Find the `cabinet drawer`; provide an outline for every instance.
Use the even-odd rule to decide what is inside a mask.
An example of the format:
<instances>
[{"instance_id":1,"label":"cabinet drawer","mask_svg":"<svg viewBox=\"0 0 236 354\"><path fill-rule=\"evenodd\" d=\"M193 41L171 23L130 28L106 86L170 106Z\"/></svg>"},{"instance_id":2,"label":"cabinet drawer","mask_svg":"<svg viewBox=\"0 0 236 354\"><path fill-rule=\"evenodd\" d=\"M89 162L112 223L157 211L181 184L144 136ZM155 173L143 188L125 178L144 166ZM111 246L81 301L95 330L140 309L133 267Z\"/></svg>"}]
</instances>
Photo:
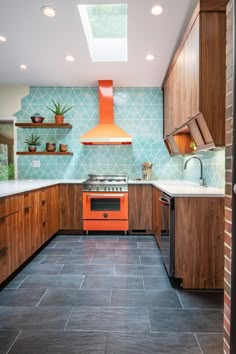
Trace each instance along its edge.
<instances>
[{"instance_id":1,"label":"cabinet drawer","mask_svg":"<svg viewBox=\"0 0 236 354\"><path fill-rule=\"evenodd\" d=\"M5 248L1 250L0 251L0 283L1 283L16 270L19 265L18 252L18 243L16 242L10 246L5 246Z\"/></svg>"},{"instance_id":2,"label":"cabinet drawer","mask_svg":"<svg viewBox=\"0 0 236 354\"><path fill-rule=\"evenodd\" d=\"M0 198L0 218L4 218L4 217L14 213L18 211L19 209L19 199L18 195L13 195L15 196L9 196L4 198Z\"/></svg>"}]
</instances>

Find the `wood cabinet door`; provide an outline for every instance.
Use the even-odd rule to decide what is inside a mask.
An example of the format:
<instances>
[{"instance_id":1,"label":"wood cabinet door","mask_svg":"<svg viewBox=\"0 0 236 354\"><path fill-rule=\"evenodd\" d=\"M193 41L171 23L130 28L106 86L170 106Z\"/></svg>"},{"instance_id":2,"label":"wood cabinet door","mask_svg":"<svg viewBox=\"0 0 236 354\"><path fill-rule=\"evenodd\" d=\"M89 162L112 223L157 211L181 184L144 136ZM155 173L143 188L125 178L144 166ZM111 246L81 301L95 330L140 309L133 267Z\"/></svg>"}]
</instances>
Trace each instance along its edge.
<instances>
[{"instance_id":1,"label":"wood cabinet door","mask_svg":"<svg viewBox=\"0 0 236 354\"><path fill-rule=\"evenodd\" d=\"M183 279L183 288L214 288L218 289L223 288L224 256L224 198L175 198L175 277Z\"/></svg>"},{"instance_id":2,"label":"wood cabinet door","mask_svg":"<svg viewBox=\"0 0 236 354\"><path fill-rule=\"evenodd\" d=\"M153 231L159 247L160 247L161 239L161 211L159 198L160 198L162 192L157 188L155 187L153 187L153 195L152 199L153 203Z\"/></svg>"},{"instance_id":3,"label":"wood cabinet door","mask_svg":"<svg viewBox=\"0 0 236 354\"><path fill-rule=\"evenodd\" d=\"M53 236L59 229L59 210L58 191L58 186L56 185L57 186L52 186L47 188L47 217L48 229L48 233L49 237Z\"/></svg>"},{"instance_id":4,"label":"wood cabinet door","mask_svg":"<svg viewBox=\"0 0 236 354\"><path fill-rule=\"evenodd\" d=\"M145 230L149 231L152 230L152 185L129 185L129 230L134 230L132 231L139 230Z\"/></svg>"},{"instance_id":5,"label":"wood cabinet door","mask_svg":"<svg viewBox=\"0 0 236 354\"><path fill-rule=\"evenodd\" d=\"M78 184L68 184L62 185L62 183L59 187L59 200L60 222L60 229L81 230L83 229L82 194L82 186Z\"/></svg>"}]
</instances>

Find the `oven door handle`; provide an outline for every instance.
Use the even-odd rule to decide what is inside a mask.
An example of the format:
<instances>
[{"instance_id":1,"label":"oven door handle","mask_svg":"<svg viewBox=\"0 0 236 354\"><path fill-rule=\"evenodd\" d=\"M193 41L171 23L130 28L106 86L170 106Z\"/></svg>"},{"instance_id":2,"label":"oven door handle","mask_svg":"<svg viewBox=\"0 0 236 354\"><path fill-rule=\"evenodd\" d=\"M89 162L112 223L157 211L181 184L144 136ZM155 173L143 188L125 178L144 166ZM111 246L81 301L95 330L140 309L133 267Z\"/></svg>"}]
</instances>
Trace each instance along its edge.
<instances>
[{"instance_id":1,"label":"oven door handle","mask_svg":"<svg viewBox=\"0 0 236 354\"><path fill-rule=\"evenodd\" d=\"M170 205L170 201L164 197L160 197L159 200L161 204L169 206Z\"/></svg>"},{"instance_id":2,"label":"oven door handle","mask_svg":"<svg viewBox=\"0 0 236 354\"><path fill-rule=\"evenodd\" d=\"M106 193L108 194L87 194L85 195L89 198L93 197L100 198L100 197L102 198L106 197L104 198L111 198L109 197L115 198L113 197L123 198L124 196L124 194Z\"/></svg>"}]
</instances>

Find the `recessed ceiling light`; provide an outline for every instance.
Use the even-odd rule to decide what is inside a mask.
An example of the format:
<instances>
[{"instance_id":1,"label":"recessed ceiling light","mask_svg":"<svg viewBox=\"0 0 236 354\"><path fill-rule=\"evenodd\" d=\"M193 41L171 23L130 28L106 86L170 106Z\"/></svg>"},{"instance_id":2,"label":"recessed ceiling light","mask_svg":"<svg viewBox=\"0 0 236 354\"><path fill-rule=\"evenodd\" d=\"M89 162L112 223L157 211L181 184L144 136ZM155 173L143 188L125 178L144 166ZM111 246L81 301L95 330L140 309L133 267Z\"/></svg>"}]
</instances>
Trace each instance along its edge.
<instances>
[{"instance_id":1,"label":"recessed ceiling light","mask_svg":"<svg viewBox=\"0 0 236 354\"><path fill-rule=\"evenodd\" d=\"M73 56L69 55L68 54L65 58L65 60L69 62L73 62L75 59Z\"/></svg>"},{"instance_id":2,"label":"recessed ceiling light","mask_svg":"<svg viewBox=\"0 0 236 354\"><path fill-rule=\"evenodd\" d=\"M6 42L6 37L4 36L0 36L0 42Z\"/></svg>"},{"instance_id":3,"label":"recessed ceiling light","mask_svg":"<svg viewBox=\"0 0 236 354\"><path fill-rule=\"evenodd\" d=\"M27 65L23 64L21 64L20 67L22 70L27 70Z\"/></svg>"},{"instance_id":4,"label":"recessed ceiling light","mask_svg":"<svg viewBox=\"0 0 236 354\"><path fill-rule=\"evenodd\" d=\"M41 9L42 12L45 16L50 17L54 17L56 14L56 12L54 8L49 6L43 6Z\"/></svg>"},{"instance_id":5,"label":"recessed ceiling light","mask_svg":"<svg viewBox=\"0 0 236 354\"><path fill-rule=\"evenodd\" d=\"M155 59L155 56L151 54L147 54L149 55L146 55L145 59L148 61L151 61Z\"/></svg>"},{"instance_id":6,"label":"recessed ceiling light","mask_svg":"<svg viewBox=\"0 0 236 354\"><path fill-rule=\"evenodd\" d=\"M152 7L151 12L153 15L159 15L163 12L163 8L159 5L155 5L157 6Z\"/></svg>"}]
</instances>

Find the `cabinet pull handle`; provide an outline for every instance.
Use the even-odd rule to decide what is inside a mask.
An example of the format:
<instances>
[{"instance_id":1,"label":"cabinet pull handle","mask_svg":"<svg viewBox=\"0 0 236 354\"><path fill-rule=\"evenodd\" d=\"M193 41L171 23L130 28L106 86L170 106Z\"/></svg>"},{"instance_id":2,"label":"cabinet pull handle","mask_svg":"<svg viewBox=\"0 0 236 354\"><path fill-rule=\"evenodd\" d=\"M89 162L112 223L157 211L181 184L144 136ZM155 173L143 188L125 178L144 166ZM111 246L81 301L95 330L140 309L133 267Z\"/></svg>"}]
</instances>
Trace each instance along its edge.
<instances>
[{"instance_id":1,"label":"cabinet pull handle","mask_svg":"<svg viewBox=\"0 0 236 354\"><path fill-rule=\"evenodd\" d=\"M3 256L6 252L8 249L8 247L5 247L1 249L0 252L0 256Z\"/></svg>"},{"instance_id":2,"label":"cabinet pull handle","mask_svg":"<svg viewBox=\"0 0 236 354\"><path fill-rule=\"evenodd\" d=\"M32 206L26 206L24 209L26 210L32 208Z\"/></svg>"},{"instance_id":3,"label":"cabinet pull handle","mask_svg":"<svg viewBox=\"0 0 236 354\"><path fill-rule=\"evenodd\" d=\"M9 214L5 215L1 217L0 216L0 221L3 220L8 217L14 214L18 213L18 211L14 211L16 212L13 212Z\"/></svg>"}]
</instances>

